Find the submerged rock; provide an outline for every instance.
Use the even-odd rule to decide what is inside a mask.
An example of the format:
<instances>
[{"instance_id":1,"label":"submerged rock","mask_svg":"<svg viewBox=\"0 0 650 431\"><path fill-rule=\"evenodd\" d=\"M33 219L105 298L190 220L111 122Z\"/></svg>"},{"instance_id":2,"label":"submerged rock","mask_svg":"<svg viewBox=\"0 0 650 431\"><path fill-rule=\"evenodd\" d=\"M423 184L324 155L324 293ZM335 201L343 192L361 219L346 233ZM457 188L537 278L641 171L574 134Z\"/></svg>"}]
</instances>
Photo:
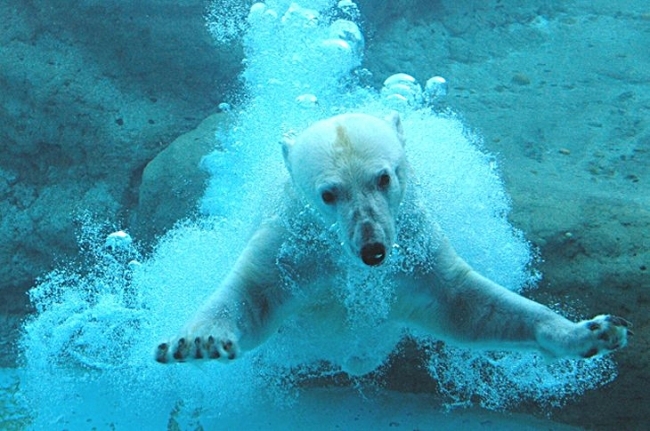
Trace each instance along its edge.
<instances>
[{"instance_id":1,"label":"submerged rock","mask_svg":"<svg viewBox=\"0 0 650 431\"><path fill-rule=\"evenodd\" d=\"M195 211L198 201L203 194L209 175L199 167L201 159L217 146L215 131L227 121L227 114L213 114L201 122L197 128L178 137L152 160L146 166L142 175L142 182L139 189L139 199L134 227L139 236L151 237L163 233L172 227L175 222L190 215Z\"/></svg>"},{"instance_id":2,"label":"submerged rock","mask_svg":"<svg viewBox=\"0 0 650 431\"><path fill-rule=\"evenodd\" d=\"M76 2L65 0L53 7L43 1L27 2L11 0L0 5L4 25L0 32L0 226L0 290L13 289L22 292L33 284L36 278L51 269L56 259L65 260L77 254L75 220L81 212L89 212L117 224L116 228L128 227L131 212L138 200L137 186L144 166L176 136L197 126L200 120L212 112L240 67L241 51L237 44L215 47L205 27L204 14L205 3L201 1L120 3Z\"/></svg>"}]
</instances>

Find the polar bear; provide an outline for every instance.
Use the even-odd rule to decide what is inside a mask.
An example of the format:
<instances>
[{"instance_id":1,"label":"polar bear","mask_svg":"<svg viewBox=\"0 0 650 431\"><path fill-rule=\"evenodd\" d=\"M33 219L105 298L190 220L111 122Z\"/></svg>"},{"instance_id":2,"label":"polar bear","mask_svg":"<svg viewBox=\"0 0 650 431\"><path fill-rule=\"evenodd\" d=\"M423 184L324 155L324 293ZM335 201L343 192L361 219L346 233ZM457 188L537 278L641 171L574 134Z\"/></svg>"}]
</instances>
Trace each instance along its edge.
<instances>
[{"instance_id":1,"label":"polar bear","mask_svg":"<svg viewBox=\"0 0 650 431\"><path fill-rule=\"evenodd\" d=\"M283 154L290 177L282 204L259 227L229 273L212 295L174 339L158 345L154 359L162 363L212 359L228 362L261 344L280 327L288 317L308 310L318 302L322 319L328 318L325 304L337 302L331 295L330 285L342 282L342 274L360 270L385 271L383 279L394 287L394 296L385 320L419 330L452 344L495 350L536 350L548 358L587 358L613 351L626 345L631 324L618 316L602 315L576 323L481 276L458 256L437 224L418 201L410 181L414 178L405 156L402 125L398 113L383 119L360 113L349 113L316 122L295 138L283 143ZM380 364L372 363L345 370L354 374L364 374Z\"/></svg>"}]
</instances>

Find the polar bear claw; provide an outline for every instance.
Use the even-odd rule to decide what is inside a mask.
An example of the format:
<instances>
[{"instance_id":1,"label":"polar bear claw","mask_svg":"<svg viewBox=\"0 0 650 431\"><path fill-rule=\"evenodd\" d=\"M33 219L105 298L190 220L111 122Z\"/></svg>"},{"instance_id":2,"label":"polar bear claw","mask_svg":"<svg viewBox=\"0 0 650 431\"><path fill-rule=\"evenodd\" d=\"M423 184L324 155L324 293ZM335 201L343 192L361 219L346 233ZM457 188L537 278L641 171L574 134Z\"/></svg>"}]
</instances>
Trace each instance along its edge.
<instances>
[{"instance_id":1,"label":"polar bear claw","mask_svg":"<svg viewBox=\"0 0 650 431\"><path fill-rule=\"evenodd\" d=\"M634 335L631 330L632 324L628 321L620 317L611 315L599 315L590 320L580 322L589 332L589 338L593 346L580 355L584 358L588 358L622 348L627 344L627 339L628 335Z\"/></svg>"},{"instance_id":2,"label":"polar bear claw","mask_svg":"<svg viewBox=\"0 0 650 431\"><path fill-rule=\"evenodd\" d=\"M233 360L238 357L238 347L231 339L216 339L211 335L204 337L198 336L194 337L192 342L187 341L192 339L192 337L182 337L171 343L163 343L159 344L156 350L155 357L156 361L161 363L178 362L184 362L194 360L201 360L205 359L218 360L225 362Z\"/></svg>"}]
</instances>

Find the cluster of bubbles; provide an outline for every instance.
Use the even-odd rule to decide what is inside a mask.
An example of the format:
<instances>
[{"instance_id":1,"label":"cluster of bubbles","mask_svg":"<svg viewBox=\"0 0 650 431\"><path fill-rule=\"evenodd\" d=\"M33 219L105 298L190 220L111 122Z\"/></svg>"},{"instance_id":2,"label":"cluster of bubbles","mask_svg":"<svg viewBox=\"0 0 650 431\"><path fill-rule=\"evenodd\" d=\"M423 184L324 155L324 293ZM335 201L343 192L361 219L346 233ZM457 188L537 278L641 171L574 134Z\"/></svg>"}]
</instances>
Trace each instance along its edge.
<instances>
[{"instance_id":1,"label":"cluster of bubbles","mask_svg":"<svg viewBox=\"0 0 650 431\"><path fill-rule=\"evenodd\" d=\"M511 352L479 352L447 346L441 347L433 343L429 345L431 354L427 367L429 372L438 384L439 390L445 397L448 408L459 407L468 407L475 403L489 410L503 411L531 401L546 409L561 407L572 397L610 382L617 377L616 367L612 361L606 358L597 358L592 362L573 360L562 360L550 365L540 356L530 354Z\"/></svg>"},{"instance_id":2,"label":"cluster of bubbles","mask_svg":"<svg viewBox=\"0 0 650 431\"><path fill-rule=\"evenodd\" d=\"M205 158L202 166L213 175L201 205L202 211L207 214L232 214L240 210L233 207L230 193L224 193L223 183L231 184L230 191L240 185L248 196L257 195L246 186L256 184L258 178L267 178L266 184L274 185L286 173L276 145L246 145L252 142L279 142L285 134L292 134L321 118L348 110L371 97L367 88L358 85L365 40L355 20L360 15L356 4L350 1L342 1L334 5L330 1L310 2L308 7L289 1L268 1L252 5L245 20L247 28L243 41L245 70L242 75L245 91L219 104L220 111L230 114L236 127L218 132L217 137L226 151L212 154ZM236 172L229 168L234 162L240 167ZM250 214L244 212L241 217L249 220Z\"/></svg>"},{"instance_id":3,"label":"cluster of bubbles","mask_svg":"<svg viewBox=\"0 0 650 431\"><path fill-rule=\"evenodd\" d=\"M381 94L385 103L390 106L400 111L410 108L418 109L424 107L439 108L443 102L448 90L448 85L446 79L440 76L435 76L428 79L423 90L421 86L413 76L403 73L400 73L389 76L384 82L381 90Z\"/></svg>"},{"instance_id":4,"label":"cluster of bubbles","mask_svg":"<svg viewBox=\"0 0 650 431\"><path fill-rule=\"evenodd\" d=\"M480 150L480 139L469 131L457 117L442 108L448 85L442 77L432 77L423 88L408 74L390 76L379 93L362 81L370 73L360 67L365 40L357 24L360 12L352 1L312 0L307 7L288 0L267 0L244 12L238 7L213 7L209 29L225 29L224 39L242 34L245 55L244 94L222 103L218 108L231 119L232 127L216 132L223 149L205 157L202 164L213 176L200 205L205 217L180 223L160 240L151 254L142 256L136 242L126 232L86 218L79 242L86 260L65 265L43 278L30 294L37 313L26 323L22 343L24 360L20 386L33 412L35 429L125 428L134 423L146 423L151 429L214 429L230 424L245 426L243 411L256 412L269 403L286 406L294 399L297 376L327 377L341 368L322 366L323 362L383 361L395 346L390 341L401 334L377 334L372 325L357 325L353 318L345 333L312 325L307 317L296 316L266 343L226 367L218 363L161 366L153 360L152 349L177 331L227 274L257 222L259 212L273 206L269 202L282 198L282 183L287 177L277 141L319 119L344 112L361 111L380 116L399 109L407 136L407 153L418 176L417 186L427 210L434 214L460 254L480 272L514 291L537 280L529 268L534 256L527 241L506 220L510 204L491 157ZM442 391L451 403L467 404L478 396L488 408L502 408L512 401L544 401L578 393L611 379L610 369L600 361L583 362L579 371L566 365L552 366L538 364L535 355L505 355L506 360L441 346L429 363L430 373L441 382ZM390 303L390 292L369 288L360 294L340 298L349 308L364 307L356 321L373 317L374 310ZM246 21L237 21L242 13L248 13ZM215 5L229 4L229 0L218 0Z\"/></svg>"}]
</instances>

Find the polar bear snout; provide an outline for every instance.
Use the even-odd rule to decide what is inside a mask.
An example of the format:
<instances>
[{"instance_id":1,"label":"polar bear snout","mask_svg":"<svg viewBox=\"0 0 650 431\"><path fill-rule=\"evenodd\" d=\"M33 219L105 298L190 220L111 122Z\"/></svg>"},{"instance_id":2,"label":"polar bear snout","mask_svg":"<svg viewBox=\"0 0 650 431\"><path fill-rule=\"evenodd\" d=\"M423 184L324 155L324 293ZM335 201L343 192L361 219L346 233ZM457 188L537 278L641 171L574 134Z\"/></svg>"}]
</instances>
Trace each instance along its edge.
<instances>
[{"instance_id":1,"label":"polar bear snout","mask_svg":"<svg viewBox=\"0 0 650 431\"><path fill-rule=\"evenodd\" d=\"M368 244L364 245L361 250L361 256L362 260L366 265L371 266L376 266L381 264L384 260L386 256L386 247L383 243L375 242Z\"/></svg>"},{"instance_id":2,"label":"polar bear snout","mask_svg":"<svg viewBox=\"0 0 650 431\"><path fill-rule=\"evenodd\" d=\"M365 209L365 214L364 220L351 226L349 240L350 252L368 266L377 266L382 264L385 260L389 252L387 244L391 244L393 235L394 228L391 224L391 220L388 220L384 217L377 217L378 212L373 210ZM358 218L353 216L353 219Z\"/></svg>"}]
</instances>

